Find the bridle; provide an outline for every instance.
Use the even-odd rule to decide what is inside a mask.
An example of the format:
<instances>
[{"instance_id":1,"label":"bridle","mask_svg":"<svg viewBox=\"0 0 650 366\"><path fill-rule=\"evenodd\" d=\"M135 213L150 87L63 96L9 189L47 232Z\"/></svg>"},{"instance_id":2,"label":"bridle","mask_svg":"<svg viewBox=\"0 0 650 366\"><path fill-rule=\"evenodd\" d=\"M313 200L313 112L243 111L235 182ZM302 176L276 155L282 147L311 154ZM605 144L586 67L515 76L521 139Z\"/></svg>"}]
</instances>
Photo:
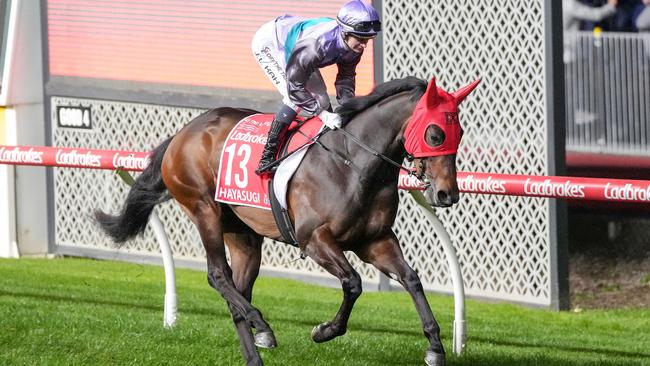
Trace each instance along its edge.
<instances>
[{"instance_id":1,"label":"bridle","mask_svg":"<svg viewBox=\"0 0 650 366\"><path fill-rule=\"evenodd\" d=\"M407 160L411 161L416 160L418 161L417 167L415 171L413 172L415 177L427 184L430 184L430 182L426 182L425 170L424 159L420 158L417 159L407 153Z\"/></svg>"}]
</instances>

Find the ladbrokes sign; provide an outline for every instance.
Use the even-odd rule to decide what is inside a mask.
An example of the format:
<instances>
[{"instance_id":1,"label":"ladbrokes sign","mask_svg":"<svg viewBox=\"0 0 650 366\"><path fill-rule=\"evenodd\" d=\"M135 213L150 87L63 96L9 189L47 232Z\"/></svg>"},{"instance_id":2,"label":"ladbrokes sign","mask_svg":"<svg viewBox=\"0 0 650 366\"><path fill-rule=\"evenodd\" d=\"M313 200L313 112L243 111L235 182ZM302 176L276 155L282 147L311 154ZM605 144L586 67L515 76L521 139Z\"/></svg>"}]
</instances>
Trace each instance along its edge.
<instances>
[{"instance_id":1,"label":"ladbrokes sign","mask_svg":"<svg viewBox=\"0 0 650 366\"><path fill-rule=\"evenodd\" d=\"M575 198L585 198L585 185L573 183L569 180L562 182L552 182L551 179L546 179L540 182L529 179L526 179L524 186L524 191L527 195L536 196L556 197Z\"/></svg>"},{"instance_id":2,"label":"ladbrokes sign","mask_svg":"<svg viewBox=\"0 0 650 366\"><path fill-rule=\"evenodd\" d=\"M43 164L43 152L35 150L34 148L8 147L0 147L0 163L19 164Z\"/></svg>"},{"instance_id":3,"label":"ladbrokes sign","mask_svg":"<svg viewBox=\"0 0 650 366\"><path fill-rule=\"evenodd\" d=\"M605 199L617 201L643 201L650 202L650 185L638 187L633 185L629 183L622 186L618 185L614 186L610 183L607 183L604 190L604 195Z\"/></svg>"},{"instance_id":4,"label":"ladbrokes sign","mask_svg":"<svg viewBox=\"0 0 650 366\"><path fill-rule=\"evenodd\" d=\"M496 179L491 176L481 179L477 179L474 175L470 174L463 179L458 179L459 190L464 191L486 193L502 194L506 193L505 181L500 179Z\"/></svg>"},{"instance_id":5,"label":"ladbrokes sign","mask_svg":"<svg viewBox=\"0 0 650 366\"><path fill-rule=\"evenodd\" d=\"M144 157L136 157L132 154L125 155L120 153L115 153L113 156L112 163L114 168L122 168L128 170L144 170L148 164L148 156Z\"/></svg>"},{"instance_id":6,"label":"ladbrokes sign","mask_svg":"<svg viewBox=\"0 0 650 366\"><path fill-rule=\"evenodd\" d=\"M520 196L558 198L598 200L603 201L650 202L650 182L609 179L589 178L510 175L479 173L468 173L458 172L458 183L460 191L466 193L500 194Z\"/></svg>"},{"instance_id":7,"label":"ladbrokes sign","mask_svg":"<svg viewBox=\"0 0 650 366\"><path fill-rule=\"evenodd\" d=\"M0 145L0 164L25 165L51 166L56 167L71 167L101 169L120 169L132 171L141 171L145 169L149 162L149 154L144 152L134 152L126 151L81 149L75 148L36 146L6 146Z\"/></svg>"},{"instance_id":8,"label":"ladbrokes sign","mask_svg":"<svg viewBox=\"0 0 650 366\"><path fill-rule=\"evenodd\" d=\"M650 181L569 177L535 176L458 172L458 186L462 193L474 193L539 197L579 199L606 201L650 203ZM0 164L51 166L103 169L120 169L135 171L145 170L149 162L149 153L111 150L98 150L36 146L8 146L0 145ZM421 190L425 189L421 181L401 171L398 183L400 188Z\"/></svg>"},{"instance_id":9,"label":"ladbrokes sign","mask_svg":"<svg viewBox=\"0 0 650 366\"><path fill-rule=\"evenodd\" d=\"M59 149L56 153L55 158L55 162L59 165L69 166L74 167L76 166L81 167L87 167L98 168L102 165L101 162L101 155L97 155L90 151L84 153L80 153L75 150L68 151Z\"/></svg>"}]
</instances>

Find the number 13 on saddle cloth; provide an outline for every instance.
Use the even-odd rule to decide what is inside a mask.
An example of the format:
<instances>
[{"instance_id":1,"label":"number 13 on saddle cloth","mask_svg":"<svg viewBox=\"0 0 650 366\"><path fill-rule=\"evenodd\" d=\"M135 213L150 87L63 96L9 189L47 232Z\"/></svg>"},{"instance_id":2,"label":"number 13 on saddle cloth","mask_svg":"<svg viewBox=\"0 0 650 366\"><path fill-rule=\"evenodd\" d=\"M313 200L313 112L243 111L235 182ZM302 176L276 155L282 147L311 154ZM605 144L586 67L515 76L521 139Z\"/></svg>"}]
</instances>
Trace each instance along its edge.
<instances>
[{"instance_id":1,"label":"number 13 on saddle cloth","mask_svg":"<svg viewBox=\"0 0 650 366\"><path fill-rule=\"evenodd\" d=\"M274 115L270 114L254 114L243 119L231 130L226 140L221 154L217 177L215 200L224 203L248 206L271 210L268 188L271 175L260 176L254 173L262 153ZM277 198L282 207L286 208L286 190L289 180L311 144L309 140L318 134L323 126L322 121L318 118L312 118L307 120L294 121L290 128L290 136L284 144L288 144L287 153L290 153L302 147L301 151L298 151L281 163L274 176L274 190ZM292 133L296 128L300 130L296 133Z\"/></svg>"}]
</instances>

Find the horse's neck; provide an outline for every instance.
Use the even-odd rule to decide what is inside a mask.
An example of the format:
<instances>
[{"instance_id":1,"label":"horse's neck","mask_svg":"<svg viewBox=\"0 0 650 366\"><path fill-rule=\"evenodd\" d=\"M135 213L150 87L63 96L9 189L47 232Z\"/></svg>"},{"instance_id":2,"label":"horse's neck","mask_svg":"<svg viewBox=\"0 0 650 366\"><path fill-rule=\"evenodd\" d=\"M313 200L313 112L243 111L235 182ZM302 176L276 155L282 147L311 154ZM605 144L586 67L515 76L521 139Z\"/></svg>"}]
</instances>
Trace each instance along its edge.
<instances>
[{"instance_id":1,"label":"horse's neck","mask_svg":"<svg viewBox=\"0 0 650 366\"><path fill-rule=\"evenodd\" d=\"M351 121L347 130L373 149L401 164L404 151L403 143L401 141L405 123L412 113L415 103L409 99L408 93L402 93L390 97L382 101L375 106L357 116ZM349 152L351 160L356 166L361 167L368 175L379 174L384 174L386 162L366 151L347 138L345 145Z\"/></svg>"}]
</instances>

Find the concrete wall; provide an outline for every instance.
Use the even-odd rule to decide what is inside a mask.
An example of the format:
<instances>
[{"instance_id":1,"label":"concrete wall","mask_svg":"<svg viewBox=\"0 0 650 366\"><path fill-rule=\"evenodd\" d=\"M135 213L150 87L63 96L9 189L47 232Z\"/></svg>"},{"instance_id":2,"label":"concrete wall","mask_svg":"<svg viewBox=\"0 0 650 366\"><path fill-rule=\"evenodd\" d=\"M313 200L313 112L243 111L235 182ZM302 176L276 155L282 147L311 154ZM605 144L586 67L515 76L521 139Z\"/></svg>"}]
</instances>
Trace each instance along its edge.
<instances>
[{"instance_id":1,"label":"concrete wall","mask_svg":"<svg viewBox=\"0 0 650 366\"><path fill-rule=\"evenodd\" d=\"M41 39L41 15L40 2L31 0L13 0L11 6L5 51L5 59L0 96L0 105L5 107L2 138L7 144L32 145L46 145L46 130L43 106L43 57ZM0 173L0 198L5 198L1 204L0 221L4 227L0 234L0 255L11 256L16 254L12 242L16 240L21 254L34 255L44 255L48 253L49 246L46 172L45 168L27 167L10 167L2 166Z\"/></svg>"},{"instance_id":2,"label":"concrete wall","mask_svg":"<svg viewBox=\"0 0 650 366\"><path fill-rule=\"evenodd\" d=\"M14 178L14 167L10 165L0 165L0 257L17 257L18 253L16 240L15 225L15 201ZM15 124L9 124L6 120L6 109L0 106L0 145L13 144L7 136L15 136L14 128Z\"/></svg>"}]
</instances>

